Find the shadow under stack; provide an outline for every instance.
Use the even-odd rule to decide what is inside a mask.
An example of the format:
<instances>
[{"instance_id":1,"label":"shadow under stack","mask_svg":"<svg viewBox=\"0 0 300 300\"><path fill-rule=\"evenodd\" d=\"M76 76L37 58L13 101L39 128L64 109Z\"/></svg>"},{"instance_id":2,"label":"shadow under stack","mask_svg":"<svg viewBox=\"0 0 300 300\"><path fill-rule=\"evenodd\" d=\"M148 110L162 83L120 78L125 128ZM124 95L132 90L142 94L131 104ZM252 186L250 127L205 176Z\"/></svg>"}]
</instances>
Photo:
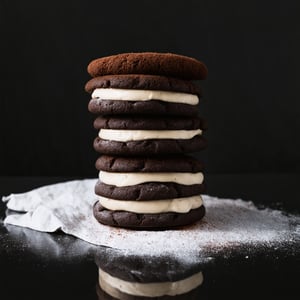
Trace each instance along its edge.
<instances>
[{"instance_id":1,"label":"shadow under stack","mask_svg":"<svg viewBox=\"0 0 300 300\"><path fill-rule=\"evenodd\" d=\"M204 191L203 165L199 160L186 154L200 151L205 148L207 143L203 135L206 128L205 122L198 115L198 103L202 93L192 80L204 80L207 75L207 68L203 63L193 58L169 53L146 53L127 53L95 59L88 65L88 72L93 77L86 85L86 91L93 95L88 107L90 112L97 115L93 126L100 132L94 141L94 149L101 154L96 163L96 167L99 171L99 180L95 187L95 192L98 196L98 200L94 207L94 216L100 223L113 226L137 229L164 229L191 224L203 218L205 211L201 196Z\"/></svg>"}]
</instances>

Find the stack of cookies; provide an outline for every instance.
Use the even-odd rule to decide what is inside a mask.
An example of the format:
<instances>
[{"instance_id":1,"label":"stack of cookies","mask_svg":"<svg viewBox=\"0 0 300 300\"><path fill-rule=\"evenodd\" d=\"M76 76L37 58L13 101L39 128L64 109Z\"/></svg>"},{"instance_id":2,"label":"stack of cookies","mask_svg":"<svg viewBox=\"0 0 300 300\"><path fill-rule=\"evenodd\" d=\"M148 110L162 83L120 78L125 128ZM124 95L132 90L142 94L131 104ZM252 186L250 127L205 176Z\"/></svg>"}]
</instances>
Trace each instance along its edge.
<instances>
[{"instance_id":1,"label":"stack of cookies","mask_svg":"<svg viewBox=\"0 0 300 300\"><path fill-rule=\"evenodd\" d=\"M93 77L86 85L86 91L92 94L88 109L97 116L93 124L99 133L94 142L94 149L101 154L95 165L99 172L99 180L95 187L95 192L99 198L94 207L94 216L101 223L112 226L140 229L163 229L191 224L201 219L206 214L201 195L204 191L203 176L203 166L201 162L186 154L201 151L206 145L206 141L202 134L206 127L205 122L198 116L198 104L201 94L200 89L191 81L205 79L207 75L207 67L201 62L192 58L175 54L147 52L143 53L127 53L95 59L88 65L88 72Z\"/></svg>"}]
</instances>

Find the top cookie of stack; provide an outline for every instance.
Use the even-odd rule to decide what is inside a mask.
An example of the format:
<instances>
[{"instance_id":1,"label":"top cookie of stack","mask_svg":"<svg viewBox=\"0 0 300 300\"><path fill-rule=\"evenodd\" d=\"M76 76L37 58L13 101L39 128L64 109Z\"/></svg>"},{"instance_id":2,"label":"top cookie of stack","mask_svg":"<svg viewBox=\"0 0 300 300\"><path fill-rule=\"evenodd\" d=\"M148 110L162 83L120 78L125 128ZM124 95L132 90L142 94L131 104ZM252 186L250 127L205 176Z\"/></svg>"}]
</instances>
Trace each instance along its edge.
<instances>
[{"instance_id":1,"label":"top cookie of stack","mask_svg":"<svg viewBox=\"0 0 300 300\"><path fill-rule=\"evenodd\" d=\"M104 155L96 166L99 171L100 180L96 186L95 192L99 197L99 201L94 208L94 214L99 222L109 225L136 228L162 228L189 224L202 218L205 212L199 192L203 190L203 178L200 167L195 169L194 166L198 164L197 160L188 157L183 154L200 151L206 146L206 141L202 134L206 127L205 122L197 116L201 90L191 81L205 79L207 75L207 67L197 59L175 54L146 52L144 53L128 53L99 58L88 64L88 73L93 77L85 86L86 91L93 94L88 106L90 112L98 115L93 126L100 131L94 142L95 150ZM182 162L186 167L180 169L175 162ZM116 162L119 168L114 168ZM150 192L154 189L157 193Z\"/></svg>"},{"instance_id":2,"label":"top cookie of stack","mask_svg":"<svg viewBox=\"0 0 300 300\"><path fill-rule=\"evenodd\" d=\"M192 58L175 54L145 52L147 53L128 53L105 57L94 60L88 65L88 73L95 78L86 83L86 91L92 94L92 99L89 104L89 108L90 112L100 114L148 114L153 115L161 114L166 115L195 116L198 112L197 104L201 95L201 90L190 80L201 80L206 78L207 74L207 67L201 62Z\"/></svg>"}]
</instances>

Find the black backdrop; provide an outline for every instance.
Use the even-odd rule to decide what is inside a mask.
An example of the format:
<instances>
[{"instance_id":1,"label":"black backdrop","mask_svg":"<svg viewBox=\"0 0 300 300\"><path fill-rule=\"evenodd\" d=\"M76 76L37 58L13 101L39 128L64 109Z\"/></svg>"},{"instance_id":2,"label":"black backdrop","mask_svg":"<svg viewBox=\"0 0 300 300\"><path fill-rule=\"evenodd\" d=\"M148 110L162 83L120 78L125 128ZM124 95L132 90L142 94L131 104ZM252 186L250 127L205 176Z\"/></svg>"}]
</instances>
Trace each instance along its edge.
<instances>
[{"instance_id":1,"label":"black backdrop","mask_svg":"<svg viewBox=\"0 0 300 300\"><path fill-rule=\"evenodd\" d=\"M209 120L209 148L198 155L207 163L207 173L270 172L298 172L300 168L299 124L300 110L299 100L300 74L300 28L298 0L248 1L196 0L174 1L169 0L161 1L146 0L132 1L76 1L0 0L1 63L0 126L0 175L47 175L96 176L94 162L97 156L92 147L93 139L97 134L92 127L92 116L87 110L89 95L84 92L84 84L89 78L86 69L87 64L96 57L131 51L149 51L172 52L192 56L205 62L209 70L209 78L202 84L205 96L200 106L200 113Z\"/></svg>"}]
</instances>

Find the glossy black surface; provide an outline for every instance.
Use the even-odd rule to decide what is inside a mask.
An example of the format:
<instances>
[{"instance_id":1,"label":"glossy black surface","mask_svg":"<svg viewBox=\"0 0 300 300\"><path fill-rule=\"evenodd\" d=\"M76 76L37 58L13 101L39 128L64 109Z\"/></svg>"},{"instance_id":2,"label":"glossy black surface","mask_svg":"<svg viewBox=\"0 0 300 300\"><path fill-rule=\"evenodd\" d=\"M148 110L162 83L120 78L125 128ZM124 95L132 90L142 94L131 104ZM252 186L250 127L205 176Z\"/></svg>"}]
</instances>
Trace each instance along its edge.
<instances>
[{"instance_id":1,"label":"glossy black surface","mask_svg":"<svg viewBox=\"0 0 300 300\"><path fill-rule=\"evenodd\" d=\"M0 267L1 285L0 299L97 299L96 288L99 262L107 263L111 266L125 270L132 268L141 268L147 270L147 264L151 263L151 269L176 275L176 272L187 273L197 269L202 270L204 278L203 284L199 290L199 299L243 299L247 298L256 299L297 299L293 295L298 292L298 287L300 275L299 244L295 243L277 248L259 249L238 249L234 251L212 255L210 259L201 259L195 264L183 264L172 257L144 259L138 256L134 265L135 258L129 254L125 257L121 254L117 255L113 249L97 247L62 233L47 234L15 226L5 226L0 222ZM240 198L253 201L260 206L264 205L283 209L287 212L299 213L299 193L298 188L299 176L295 174L277 174L227 175L206 175L209 186L209 194L221 197ZM0 178L0 195L21 192L46 184L67 180L72 178L7 178ZM1 221L5 215L5 204L0 203Z\"/></svg>"}]
</instances>

